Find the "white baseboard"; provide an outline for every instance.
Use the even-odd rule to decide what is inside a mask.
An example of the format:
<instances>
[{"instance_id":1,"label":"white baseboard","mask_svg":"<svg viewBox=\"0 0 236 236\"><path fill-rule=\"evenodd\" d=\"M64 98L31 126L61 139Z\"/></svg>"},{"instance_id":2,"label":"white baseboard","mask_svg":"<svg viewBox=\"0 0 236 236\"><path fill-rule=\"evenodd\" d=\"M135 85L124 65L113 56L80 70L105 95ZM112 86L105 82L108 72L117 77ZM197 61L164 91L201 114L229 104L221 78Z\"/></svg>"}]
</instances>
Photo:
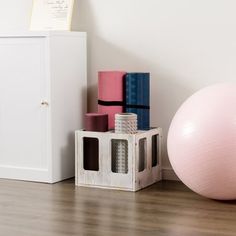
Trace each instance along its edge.
<instances>
[{"instance_id":1,"label":"white baseboard","mask_svg":"<svg viewBox=\"0 0 236 236\"><path fill-rule=\"evenodd\" d=\"M165 180L169 180L180 181L180 180L177 176L172 168L167 168L163 167L162 170L162 179Z\"/></svg>"},{"instance_id":2,"label":"white baseboard","mask_svg":"<svg viewBox=\"0 0 236 236\"><path fill-rule=\"evenodd\" d=\"M52 183L51 178L51 174L48 169L33 168L23 167L19 167L7 165L0 165L0 179L8 179L21 180L28 181L39 182Z\"/></svg>"}]
</instances>

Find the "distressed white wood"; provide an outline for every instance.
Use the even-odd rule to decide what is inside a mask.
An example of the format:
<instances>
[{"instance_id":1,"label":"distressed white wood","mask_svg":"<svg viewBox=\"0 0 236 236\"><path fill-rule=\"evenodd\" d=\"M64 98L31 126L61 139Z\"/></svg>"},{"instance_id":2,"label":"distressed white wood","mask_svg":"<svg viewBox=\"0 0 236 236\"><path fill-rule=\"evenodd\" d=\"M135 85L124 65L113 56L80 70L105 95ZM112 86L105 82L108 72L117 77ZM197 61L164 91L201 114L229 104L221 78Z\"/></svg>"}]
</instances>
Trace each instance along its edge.
<instances>
[{"instance_id":1,"label":"distressed white wood","mask_svg":"<svg viewBox=\"0 0 236 236\"><path fill-rule=\"evenodd\" d=\"M136 151L136 161L135 182L135 189L136 191L146 187L162 179L161 170L161 148L162 132L160 128L159 127L157 133L155 129L153 129L147 132L150 134L146 135L144 134L146 133L141 133L137 135L136 136L136 144L137 142ZM138 171L139 148L139 140L143 138L147 138L147 164L145 169L141 172ZM159 134L159 146L158 148L159 152L158 161L159 165L152 167L152 136Z\"/></svg>"},{"instance_id":2,"label":"distressed white wood","mask_svg":"<svg viewBox=\"0 0 236 236\"><path fill-rule=\"evenodd\" d=\"M76 168L76 178L75 182L77 186L81 186L103 188L123 190L132 191L136 191L146 187L160 180L161 180L161 142L162 134L160 128L154 128L148 131L140 131L136 134L116 134L113 132L95 132L79 130L75 132L76 158L75 162ZM115 139L128 140L128 173L126 174L112 172L112 149L111 140ZM83 168L83 137L96 138L99 140L99 171L90 171ZM147 164L145 169L140 173L138 169L139 155L139 140L146 137L147 141ZM159 135L159 152L158 161L159 165L152 167L152 135Z\"/></svg>"},{"instance_id":3,"label":"distressed white wood","mask_svg":"<svg viewBox=\"0 0 236 236\"><path fill-rule=\"evenodd\" d=\"M1 80L0 89L0 178L5 178L45 182L53 183L74 176L74 130L81 128L83 115L86 111L86 34L81 32L61 32L38 32L0 35L0 76ZM44 100L44 104L40 103Z\"/></svg>"}]
</instances>

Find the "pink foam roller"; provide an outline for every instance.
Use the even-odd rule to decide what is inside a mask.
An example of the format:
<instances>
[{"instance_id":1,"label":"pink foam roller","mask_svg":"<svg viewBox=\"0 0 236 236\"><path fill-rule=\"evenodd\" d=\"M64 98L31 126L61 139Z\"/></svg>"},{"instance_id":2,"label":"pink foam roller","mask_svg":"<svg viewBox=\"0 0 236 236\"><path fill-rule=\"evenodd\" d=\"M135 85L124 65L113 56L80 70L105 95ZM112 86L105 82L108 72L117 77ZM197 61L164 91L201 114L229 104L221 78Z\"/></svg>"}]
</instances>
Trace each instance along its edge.
<instances>
[{"instance_id":1,"label":"pink foam roller","mask_svg":"<svg viewBox=\"0 0 236 236\"><path fill-rule=\"evenodd\" d=\"M123 108L124 92L123 90L124 76L127 73L123 71L100 71L98 74L98 112L108 114L109 118L108 119L108 123L109 129L114 129L114 126L115 114L123 112Z\"/></svg>"}]
</instances>

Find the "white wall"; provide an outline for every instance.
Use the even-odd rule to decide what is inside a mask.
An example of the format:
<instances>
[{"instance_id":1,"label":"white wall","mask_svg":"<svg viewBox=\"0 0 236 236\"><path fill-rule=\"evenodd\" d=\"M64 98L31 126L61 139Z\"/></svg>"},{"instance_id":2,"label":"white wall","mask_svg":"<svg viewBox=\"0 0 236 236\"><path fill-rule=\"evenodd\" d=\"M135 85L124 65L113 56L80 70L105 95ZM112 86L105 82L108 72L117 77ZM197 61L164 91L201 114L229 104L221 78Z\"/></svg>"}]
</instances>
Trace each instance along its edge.
<instances>
[{"instance_id":1,"label":"white wall","mask_svg":"<svg viewBox=\"0 0 236 236\"><path fill-rule=\"evenodd\" d=\"M79 0L79 18L74 21L74 25L79 26L80 30L88 31L89 43L89 53L88 57L89 69L89 107L91 111L96 109L97 71L102 70L120 69L130 71L150 71L152 75L152 99L151 103L152 125L157 125L164 128L165 138L172 117L182 102L195 91L209 84L224 81L236 81L236 1L232 0ZM7 28L14 29L27 29L30 12L31 0L1 0L0 17L0 31ZM169 164L165 148L164 157L164 165L168 168Z\"/></svg>"},{"instance_id":2,"label":"white wall","mask_svg":"<svg viewBox=\"0 0 236 236\"><path fill-rule=\"evenodd\" d=\"M18 30L16 31L25 30L23 31L28 30L31 11L32 0L0 0L0 33L4 31L11 31Z\"/></svg>"},{"instance_id":3,"label":"white wall","mask_svg":"<svg viewBox=\"0 0 236 236\"><path fill-rule=\"evenodd\" d=\"M89 106L91 111L96 109L96 87L98 70L120 69L130 71L150 71L152 75L152 97L151 101L152 125L164 127L164 137L166 138L167 131L172 118L181 103L195 91L207 85L222 81L236 81L236 1L232 0L80 0L80 29L88 31L89 38ZM166 146L164 143L164 167L169 167L166 151Z\"/></svg>"}]
</instances>

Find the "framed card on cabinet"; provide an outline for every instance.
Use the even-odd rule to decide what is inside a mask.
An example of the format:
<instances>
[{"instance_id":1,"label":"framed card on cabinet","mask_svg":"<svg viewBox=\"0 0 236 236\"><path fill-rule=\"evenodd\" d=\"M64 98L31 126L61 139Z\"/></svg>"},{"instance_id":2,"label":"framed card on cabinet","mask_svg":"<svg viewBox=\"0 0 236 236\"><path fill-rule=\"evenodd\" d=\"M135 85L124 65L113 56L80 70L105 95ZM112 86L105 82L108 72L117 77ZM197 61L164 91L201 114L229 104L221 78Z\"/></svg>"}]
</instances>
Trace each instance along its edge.
<instances>
[{"instance_id":1,"label":"framed card on cabinet","mask_svg":"<svg viewBox=\"0 0 236 236\"><path fill-rule=\"evenodd\" d=\"M32 12L31 17L30 30L37 30L41 31L50 30L70 30L71 28L72 14L73 12L74 0L33 0Z\"/></svg>"}]
</instances>

